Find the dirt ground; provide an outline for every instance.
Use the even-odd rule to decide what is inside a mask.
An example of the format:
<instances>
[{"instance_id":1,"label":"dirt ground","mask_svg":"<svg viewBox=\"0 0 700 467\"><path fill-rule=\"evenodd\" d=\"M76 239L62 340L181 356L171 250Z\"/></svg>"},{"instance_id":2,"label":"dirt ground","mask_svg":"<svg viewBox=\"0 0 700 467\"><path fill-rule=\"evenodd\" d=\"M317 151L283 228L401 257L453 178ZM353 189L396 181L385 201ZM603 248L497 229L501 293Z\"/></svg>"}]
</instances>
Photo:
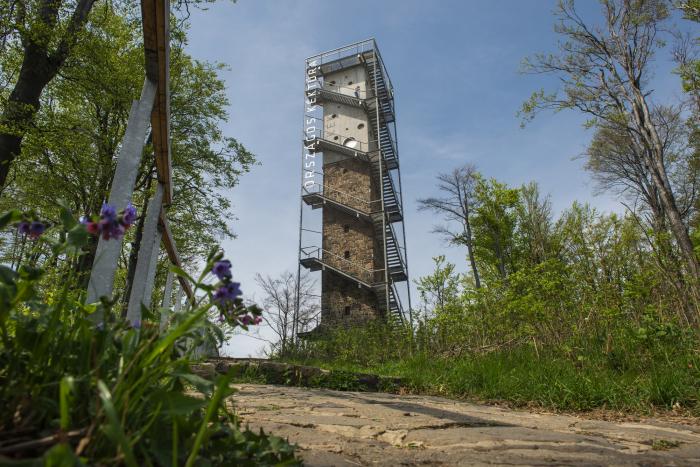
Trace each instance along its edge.
<instances>
[{"instance_id":1,"label":"dirt ground","mask_svg":"<svg viewBox=\"0 0 700 467\"><path fill-rule=\"evenodd\" d=\"M298 445L300 455L308 466L383 465L641 465L649 466L684 465L700 465L700 426L656 420L647 420L635 422L594 420L576 416L514 410L426 396L350 392L265 385L241 384L232 399L244 423L286 438Z\"/></svg>"}]
</instances>

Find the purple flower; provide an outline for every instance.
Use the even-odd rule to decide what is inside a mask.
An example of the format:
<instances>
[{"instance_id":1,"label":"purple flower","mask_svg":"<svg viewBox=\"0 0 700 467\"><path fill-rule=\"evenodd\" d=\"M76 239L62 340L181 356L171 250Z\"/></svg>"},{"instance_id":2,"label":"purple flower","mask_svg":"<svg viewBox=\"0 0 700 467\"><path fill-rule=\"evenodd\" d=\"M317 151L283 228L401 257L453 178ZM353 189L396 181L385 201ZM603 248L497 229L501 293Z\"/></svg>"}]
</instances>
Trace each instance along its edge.
<instances>
[{"instance_id":1,"label":"purple flower","mask_svg":"<svg viewBox=\"0 0 700 467\"><path fill-rule=\"evenodd\" d=\"M116 221L108 223L102 220L98 225L102 233L102 237L106 240L113 239L120 239L124 235L125 231L125 227Z\"/></svg>"},{"instance_id":2,"label":"purple flower","mask_svg":"<svg viewBox=\"0 0 700 467\"><path fill-rule=\"evenodd\" d=\"M37 221L34 221L30 224L29 229L29 234L30 238L36 239L37 238L43 234L46 229L46 225L41 222Z\"/></svg>"},{"instance_id":3,"label":"purple flower","mask_svg":"<svg viewBox=\"0 0 700 467\"><path fill-rule=\"evenodd\" d=\"M102 207L100 215L101 215L102 219L110 222L114 222L117 221L117 215L116 211L114 207L106 203L104 203Z\"/></svg>"},{"instance_id":4,"label":"purple flower","mask_svg":"<svg viewBox=\"0 0 700 467\"><path fill-rule=\"evenodd\" d=\"M24 235L28 235L30 232L30 223L26 221L23 221L18 224L18 230L19 234Z\"/></svg>"},{"instance_id":5,"label":"purple flower","mask_svg":"<svg viewBox=\"0 0 700 467\"><path fill-rule=\"evenodd\" d=\"M222 281L226 280L231 279L232 276L231 271L231 262L228 260L223 260L215 263L212 268L212 272Z\"/></svg>"},{"instance_id":6,"label":"purple flower","mask_svg":"<svg viewBox=\"0 0 700 467\"><path fill-rule=\"evenodd\" d=\"M234 282L230 282L218 288L214 294L214 301L218 303L220 306L224 306L228 303L233 302L238 296L242 295L240 288L240 283Z\"/></svg>"},{"instance_id":7,"label":"purple flower","mask_svg":"<svg viewBox=\"0 0 700 467\"><path fill-rule=\"evenodd\" d=\"M130 203L129 203L123 212L122 221L125 227L131 226L135 222L137 214L136 208Z\"/></svg>"},{"instance_id":8,"label":"purple flower","mask_svg":"<svg viewBox=\"0 0 700 467\"><path fill-rule=\"evenodd\" d=\"M257 325L262 322L262 318L258 316L256 317L250 316L252 315L245 315L239 316L238 319L241 323L243 326L256 325Z\"/></svg>"}]
</instances>

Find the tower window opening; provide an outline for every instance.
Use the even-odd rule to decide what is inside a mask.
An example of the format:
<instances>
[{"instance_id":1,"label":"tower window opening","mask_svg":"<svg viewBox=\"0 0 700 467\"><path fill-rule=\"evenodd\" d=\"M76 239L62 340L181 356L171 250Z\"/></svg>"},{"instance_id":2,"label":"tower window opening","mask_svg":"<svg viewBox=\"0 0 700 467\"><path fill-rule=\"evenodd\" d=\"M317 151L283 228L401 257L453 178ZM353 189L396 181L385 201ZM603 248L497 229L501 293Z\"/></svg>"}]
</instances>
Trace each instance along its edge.
<instances>
[{"instance_id":1,"label":"tower window opening","mask_svg":"<svg viewBox=\"0 0 700 467\"><path fill-rule=\"evenodd\" d=\"M352 137L348 137L350 138L346 138L343 142L343 145L350 148L356 148L358 145L358 141L354 138Z\"/></svg>"},{"instance_id":2,"label":"tower window opening","mask_svg":"<svg viewBox=\"0 0 700 467\"><path fill-rule=\"evenodd\" d=\"M335 113L330 116L332 118L336 118L337 117L337 113L336 115Z\"/></svg>"},{"instance_id":3,"label":"tower window opening","mask_svg":"<svg viewBox=\"0 0 700 467\"><path fill-rule=\"evenodd\" d=\"M349 250L345 250L344 254L344 258L347 259L351 258L350 257L350 252Z\"/></svg>"},{"instance_id":4,"label":"tower window opening","mask_svg":"<svg viewBox=\"0 0 700 467\"><path fill-rule=\"evenodd\" d=\"M345 306L344 310L344 314L346 315L350 315L351 309L351 307L349 306Z\"/></svg>"},{"instance_id":5,"label":"tower window opening","mask_svg":"<svg viewBox=\"0 0 700 467\"><path fill-rule=\"evenodd\" d=\"M350 229L350 226L347 224L346 223L343 227L343 229L344 233L348 233Z\"/></svg>"},{"instance_id":6,"label":"tower window opening","mask_svg":"<svg viewBox=\"0 0 700 467\"><path fill-rule=\"evenodd\" d=\"M335 135L337 136L333 136L335 137L332 139L337 140L339 139L339 136Z\"/></svg>"}]
</instances>

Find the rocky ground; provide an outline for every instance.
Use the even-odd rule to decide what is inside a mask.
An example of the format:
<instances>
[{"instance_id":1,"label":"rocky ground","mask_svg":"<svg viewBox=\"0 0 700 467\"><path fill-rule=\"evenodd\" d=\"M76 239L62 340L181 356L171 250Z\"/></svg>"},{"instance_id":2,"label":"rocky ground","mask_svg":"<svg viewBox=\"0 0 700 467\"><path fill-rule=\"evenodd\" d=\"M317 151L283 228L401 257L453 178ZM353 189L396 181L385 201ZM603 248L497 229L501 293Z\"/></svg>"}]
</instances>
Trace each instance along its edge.
<instances>
[{"instance_id":1,"label":"rocky ground","mask_svg":"<svg viewBox=\"0 0 700 467\"><path fill-rule=\"evenodd\" d=\"M376 465L660 465L700 465L700 427L657 420L615 422L589 419L583 417L514 410L426 396L350 392L266 385L241 384L232 399L244 423L287 438L298 445L306 466Z\"/></svg>"}]
</instances>

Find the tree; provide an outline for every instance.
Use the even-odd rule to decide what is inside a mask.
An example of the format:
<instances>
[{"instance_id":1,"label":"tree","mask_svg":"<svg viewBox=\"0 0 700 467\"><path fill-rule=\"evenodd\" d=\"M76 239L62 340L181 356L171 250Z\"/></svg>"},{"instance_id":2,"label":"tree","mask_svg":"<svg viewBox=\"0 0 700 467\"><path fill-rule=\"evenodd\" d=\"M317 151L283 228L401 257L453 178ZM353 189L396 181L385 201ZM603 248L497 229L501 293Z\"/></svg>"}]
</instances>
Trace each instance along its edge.
<instances>
[{"instance_id":1,"label":"tree","mask_svg":"<svg viewBox=\"0 0 700 467\"><path fill-rule=\"evenodd\" d=\"M560 0L556 14L559 20L555 30L563 37L558 46L559 54L550 55L540 54L526 61L525 68L528 72L558 75L562 84L562 91L546 95L544 91L536 92L523 107L523 115L528 119L541 109L576 109L589 116L588 125L598 128L610 128L619 133L624 134L638 145L650 180L657 192L671 231L680 249L688 271L695 279L700 280L700 265L675 196L666 165L667 155L654 114L656 107L650 102L649 77L651 70L650 61L661 44L660 35L669 15L667 0L602 0L603 26L595 27L586 23L577 12L573 0Z\"/></svg>"},{"instance_id":2,"label":"tree","mask_svg":"<svg viewBox=\"0 0 700 467\"><path fill-rule=\"evenodd\" d=\"M552 219L551 204L549 196L542 198L538 185L534 182L521 186L520 193L520 202L517 206L518 237L519 247L523 252L523 260L529 265L536 265L542 263L552 255Z\"/></svg>"},{"instance_id":3,"label":"tree","mask_svg":"<svg viewBox=\"0 0 700 467\"><path fill-rule=\"evenodd\" d=\"M20 153L22 141L40 106L40 98L44 89L60 70L77 41L85 26L89 14L96 0L75 0L71 1L55 0L17 0L4 3L0 10L2 29L3 48L22 48L22 59L17 79L0 116L0 189L4 188L11 163Z\"/></svg>"},{"instance_id":4,"label":"tree","mask_svg":"<svg viewBox=\"0 0 700 467\"><path fill-rule=\"evenodd\" d=\"M298 333L311 329L318 320L320 308L316 297L313 293L316 283L308 273L300 276L297 288L297 276L291 272L286 271L276 277L256 275L256 282L264 292L263 305L265 312L263 316L278 340L272 344L281 354L285 354L297 341Z\"/></svg>"},{"instance_id":5,"label":"tree","mask_svg":"<svg viewBox=\"0 0 700 467\"><path fill-rule=\"evenodd\" d=\"M517 208L519 204L519 190L510 188L506 185L493 179L487 180L480 179L476 185L475 192L476 207L473 219L476 253L477 260L490 272L495 269L500 279L506 279L509 273L515 271L515 258L514 254L515 240L515 230L517 226Z\"/></svg>"},{"instance_id":6,"label":"tree","mask_svg":"<svg viewBox=\"0 0 700 467\"><path fill-rule=\"evenodd\" d=\"M632 139L627 132L621 131L619 127L599 126L586 152L586 169L592 173L600 189L612 191L630 200L635 213L639 207L640 212L649 213L647 220L657 234L667 231L666 211L658 189L654 183L644 155L644 147L639 144L639 140ZM694 164L694 152L689 143L689 132L680 107L658 106L653 113L655 124L659 131L664 150L665 164L682 219L686 222L692 214L697 200L698 184L697 164Z\"/></svg>"},{"instance_id":7,"label":"tree","mask_svg":"<svg viewBox=\"0 0 700 467\"><path fill-rule=\"evenodd\" d=\"M424 305L426 311L431 310L434 314L439 314L445 310L446 306L455 302L459 295L460 289L459 285L460 281L460 275L455 272L455 265L446 261L444 254L433 258L435 269L431 275L420 277L416 282L417 287Z\"/></svg>"},{"instance_id":8,"label":"tree","mask_svg":"<svg viewBox=\"0 0 700 467\"><path fill-rule=\"evenodd\" d=\"M474 241L472 232L471 219L474 207L475 186L480 177L474 165L467 164L455 169L450 173L438 175L438 189L446 195L440 198L433 197L418 200L420 210L430 210L442 215L447 222L449 226L438 226L434 228L434 232L441 234L451 243L466 246L469 260L476 288L481 288L481 282L474 251ZM449 223L455 223L459 225L459 231L450 230Z\"/></svg>"},{"instance_id":9,"label":"tree","mask_svg":"<svg viewBox=\"0 0 700 467\"><path fill-rule=\"evenodd\" d=\"M683 81L684 89L690 96L693 102L695 114L700 113L700 62L693 46L697 44L698 38L677 37L679 40L674 51L674 58L679 66L679 72ZM700 20L700 0L683 0L676 3L683 13L685 19L698 23Z\"/></svg>"},{"instance_id":10,"label":"tree","mask_svg":"<svg viewBox=\"0 0 700 467\"><path fill-rule=\"evenodd\" d=\"M58 76L47 87L32 127L25 135L22 152L11 169L11 183L6 188L6 196L0 197L0 206L35 210L42 218L58 221L57 199L63 199L80 215L96 214L110 191L119 145L123 137L132 100L138 96L144 78L141 23L137 6L122 2L103 2L93 9L88 26ZM186 39L183 26L179 23L171 26L171 122L174 201L168 212L170 226L184 264L197 264L221 239L233 237L230 221L233 217L229 197L223 192L236 186L240 176L249 170L255 159L238 141L221 131L220 124L228 118L225 86L219 75L221 65L196 60L184 52ZM133 273L143 227L143 215L126 235L115 290L125 290L124 297L128 299L128 283ZM142 215L155 187L156 179L152 147L149 143L145 149L132 201ZM19 254L21 238L8 238L8 244L0 247L4 259L10 261ZM93 242L77 266L88 278L96 243ZM8 71L19 56L14 54L0 56L0 64ZM168 269L164 260L162 270Z\"/></svg>"}]
</instances>

